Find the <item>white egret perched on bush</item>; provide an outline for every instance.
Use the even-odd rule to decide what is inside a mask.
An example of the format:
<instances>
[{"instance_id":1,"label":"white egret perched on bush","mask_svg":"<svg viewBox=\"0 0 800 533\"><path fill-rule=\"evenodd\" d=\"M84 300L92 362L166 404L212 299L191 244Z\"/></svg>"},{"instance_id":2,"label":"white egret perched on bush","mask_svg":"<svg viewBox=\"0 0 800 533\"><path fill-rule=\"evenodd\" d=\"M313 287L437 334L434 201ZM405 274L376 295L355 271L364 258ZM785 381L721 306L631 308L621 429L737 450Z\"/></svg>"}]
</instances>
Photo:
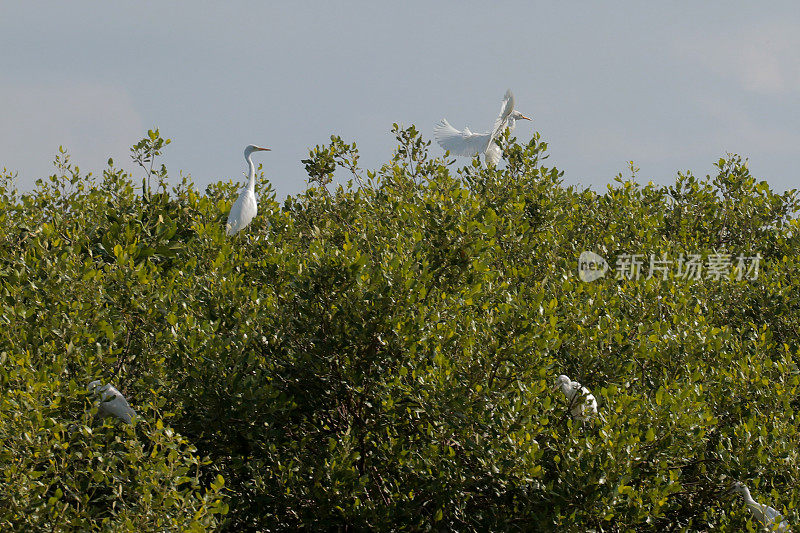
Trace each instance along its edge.
<instances>
[{"instance_id":1,"label":"white egret perched on bush","mask_svg":"<svg viewBox=\"0 0 800 533\"><path fill-rule=\"evenodd\" d=\"M559 375L554 386L554 390L560 389L566 398L571 410L572 417L577 420L585 421L597 414L597 403L595 398L587 388L582 386L579 382L570 380L566 375Z\"/></svg>"},{"instance_id":2,"label":"white egret perched on bush","mask_svg":"<svg viewBox=\"0 0 800 533\"><path fill-rule=\"evenodd\" d=\"M454 155L467 156L472 157L483 152L487 164L497 165L502 155L501 150L494 141L503 132L505 128L514 129L516 120L532 120L514 109L514 97L510 89L506 91L502 102L500 114L496 120L491 132L479 133L474 133L467 127L462 131L456 130L445 118L434 127L434 137L440 146Z\"/></svg>"},{"instance_id":3,"label":"white egret perched on bush","mask_svg":"<svg viewBox=\"0 0 800 533\"><path fill-rule=\"evenodd\" d=\"M270 151L271 149L249 144L244 151L244 156L248 166L248 182L231 208L226 225L226 229L227 235L232 235L245 228L257 214L257 203L255 193L255 166L251 158L253 152L260 151Z\"/></svg>"},{"instance_id":4,"label":"white egret perched on bush","mask_svg":"<svg viewBox=\"0 0 800 533\"><path fill-rule=\"evenodd\" d=\"M753 499L747 487L741 482L736 481L732 486L731 492L742 495L746 505L755 519L764 527L769 531L784 532L789 531L787 521L783 520L783 516L775 509L770 506L758 502Z\"/></svg>"},{"instance_id":5,"label":"white egret perched on bush","mask_svg":"<svg viewBox=\"0 0 800 533\"><path fill-rule=\"evenodd\" d=\"M99 379L88 383L87 389L98 401L98 411L103 419L108 416L114 416L122 420L127 423L131 423L131 419L135 412L130 406L122 394L114 387L110 384L103 385Z\"/></svg>"}]
</instances>

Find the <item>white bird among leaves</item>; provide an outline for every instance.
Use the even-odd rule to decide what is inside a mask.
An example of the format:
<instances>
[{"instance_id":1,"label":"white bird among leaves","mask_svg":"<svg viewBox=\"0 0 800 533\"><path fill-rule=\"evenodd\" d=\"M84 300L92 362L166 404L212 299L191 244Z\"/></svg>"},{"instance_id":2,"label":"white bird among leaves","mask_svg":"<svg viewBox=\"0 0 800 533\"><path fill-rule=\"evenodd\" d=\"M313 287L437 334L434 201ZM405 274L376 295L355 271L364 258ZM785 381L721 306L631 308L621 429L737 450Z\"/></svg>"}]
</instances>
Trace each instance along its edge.
<instances>
[{"instance_id":1,"label":"white bird among leaves","mask_svg":"<svg viewBox=\"0 0 800 533\"><path fill-rule=\"evenodd\" d=\"M234 234L248 226L257 213L257 203L255 193L255 166L251 158L253 152L260 151L270 151L271 149L249 144L244 151L244 155L248 165L248 182L231 208L226 225L226 231L229 236Z\"/></svg>"},{"instance_id":2,"label":"white bird among leaves","mask_svg":"<svg viewBox=\"0 0 800 533\"><path fill-rule=\"evenodd\" d=\"M758 502L753 499L747 487L741 482L736 481L732 486L731 492L742 495L746 505L755 519L765 528L769 531L782 532L789 532L789 527L787 521L783 520L783 516L775 509L770 506Z\"/></svg>"},{"instance_id":3,"label":"white bird among leaves","mask_svg":"<svg viewBox=\"0 0 800 533\"><path fill-rule=\"evenodd\" d=\"M553 390L560 389L567 400L570 408L572 417L577 420L586 421L597 414L597 403L595 398L591 393L588 388L584 387L577 381L572 381L565 375L559 375Z\"/></svg>"},{"instance_id":4,"label":"white bird among leaves","mask_svg":"<svg viewBox=\"0 0 800 533\"><path fill-rule=\"evenodd\" d=\"M97 399L98 407L98 412L102 418L109 416L114 416L122 420L127 423L131 423L132 416L136 413L130 406L125 398L115 387L110 384L103 385L99 379L88 383L87 390Z\"/></svg>"},{"instance_id":5,"label":"white bird among leaves","mask_svg":"<svg viewBox=\"0 0 800 533\"><path fill-rule=\"evenodd\" d=\"M500 161L502 154L500 148L494 141L507 127L513 132L516 120L533 120L519 112L514 110L514 96L510 89L506 91L502 102L500 114L496 120L491 132L479 133L474 133L467 127L462 131L456 130L445 118L434 127L434 136L438 144L444 149L455 155L472 157L483 152L487 164L495 165Z\"/></svg>"}]
</instances>

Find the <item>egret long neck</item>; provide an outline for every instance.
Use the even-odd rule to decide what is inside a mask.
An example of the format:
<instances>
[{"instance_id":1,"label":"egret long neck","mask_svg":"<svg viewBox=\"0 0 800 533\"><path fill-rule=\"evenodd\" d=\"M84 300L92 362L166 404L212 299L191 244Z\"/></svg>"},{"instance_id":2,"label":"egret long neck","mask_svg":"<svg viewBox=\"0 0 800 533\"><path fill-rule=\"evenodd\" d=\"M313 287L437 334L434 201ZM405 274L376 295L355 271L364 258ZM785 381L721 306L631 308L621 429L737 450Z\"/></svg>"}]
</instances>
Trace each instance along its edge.
<instances>
[{"instance_id":1,"label":"egret long neck","mask_svg":"<svg viewBox=\"0 0 800 533\"><path fill-rule=\"evenodd\" d=\"M762 508L761 504L755 501L752 497L747 487L744 487L742 490L743 497L745 502L751 509L755 509L758 512L762 512Z\"/></svg>"},{"instance_id":2,"label":"egret long neck","mask_svg":"<svg viewBox=\"0 0 800 533\"><path fill-rule=\"evenodd\" d=\"M247 188L252 191L254 191L255 183L255 166L252 160L252 153L246 157L248 165L248 181Z\"/></svg>"},{"instance_id":3,"label":"egret long neck","mask_svg":"<svg viewBox=\"0 0 800 533\"><path fill-rule=\"evenodd\" d=\"M571 383L562 383L561 386L562 391L565 396L568 400L572 400L576 392L573 388Z\"/></svg>"}]
</instances>

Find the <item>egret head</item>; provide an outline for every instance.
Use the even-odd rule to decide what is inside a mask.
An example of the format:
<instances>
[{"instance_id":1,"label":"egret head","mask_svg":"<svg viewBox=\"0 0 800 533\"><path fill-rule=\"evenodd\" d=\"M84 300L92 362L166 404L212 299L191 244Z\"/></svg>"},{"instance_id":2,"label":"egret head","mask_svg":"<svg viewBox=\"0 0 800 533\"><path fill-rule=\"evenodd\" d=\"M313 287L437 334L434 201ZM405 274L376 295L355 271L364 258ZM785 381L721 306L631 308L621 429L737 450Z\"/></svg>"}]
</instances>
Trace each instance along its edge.
<instances>
[{"instance_id":1,"label":"egret head","mask_svg":"<svg viewBox=\"0 0 800 533\"><path fill-rule=\"evenodd\" d=\"M258 151L271 151L271 149L254 145L251 144L246 147L244 153L245 158L249 157L253 152Z\"/></svg>"},{"instance_id":2,"label":"egret head","mask_svg":"<svg viewBox=\"0 0 800 533\"><path fill-rule=\"evenodd\" d=\"M515 120L527 120L531 121L532 119L526 116L520 112L516 110L512 112L511 117Z\"/></svg>"},{"instance_id":3,"label":"egret head","mask_svg":"<svg viewBox=\"0 0 800 533\"><path fill-rule=\"evenodd\" d=\"M571 384L571 380L565 375L559 375L556 379L555 386L554 384L553 390L559 390L557 389L567 390Z\"/></svg>"},{"instance_id":4,"label":"egret head","mask_svg":"<svg viewBox=\"0 0 800 533\"><path fill-rule=\"evenodd\" d=\"M98 396L102 401L107 401L109 395L109 391L112 387L110 383L103 384L100 380L95 380L88 384L87 389L92 396L97 398ZM110 396L113 398L113 395Z\"/></svg>"},{"instance_id":5,"label":"egret head","mask_svg":"<svg viewBox=\"0 0 800 533\"><path fill-rule=\"evenodd\" d=\"M745 485L739 481L735 481L731 486L729 490L730 494L740 494L745 496L749 496L749 491Z\"/></svg>"}]
</instances>

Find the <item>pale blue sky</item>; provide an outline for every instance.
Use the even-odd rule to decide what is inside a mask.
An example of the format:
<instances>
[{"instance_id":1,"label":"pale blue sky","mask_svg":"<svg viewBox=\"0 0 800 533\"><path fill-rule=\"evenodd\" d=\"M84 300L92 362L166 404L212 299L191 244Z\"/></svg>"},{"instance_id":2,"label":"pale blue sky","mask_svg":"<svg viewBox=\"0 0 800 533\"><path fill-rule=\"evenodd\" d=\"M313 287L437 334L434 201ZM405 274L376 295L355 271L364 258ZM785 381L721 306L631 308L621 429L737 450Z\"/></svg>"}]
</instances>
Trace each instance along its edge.
<instances>
[{"instance_id":1,"label":"pale blue sky","mask_svg":"<svg viewBox=\"0 0 800 533\"><path fill-rule=\"evenodd\" d=\"M249 142L271 147L274 151L259 158L281 198L306 187L301 161L315 144L326 143L332 133L358 143L365 167L375 167L389 158L395 141L390 133L392 123L413 124L429 139L435 123L445 116L455 127L484 131L492 125L506 87L514 90L518 109L535 120L517 124L516 137L526 142L535 128L550 145L550 163L565 171L565 181L602 188L632 160L640 167L639 180L671 183L679 169L708 174L714 161L731 151L750 158L750 170L780 190L798 185L797 161L800 157L800 8L791 2L773 2L768 10L743 2L349 2L342 8L331 2L92 2L77 0L66 2L2 2L0 10L0 166L19 172L19 185L27 190L36 178L49 174L58 145L65 145L81 168L99 173L110 155L132 169L127 149L155 125L172 140L164 159L173 177L184 170L201 188L212 181L243 176L242 150Z\"/></svg>"}]
</instances>

